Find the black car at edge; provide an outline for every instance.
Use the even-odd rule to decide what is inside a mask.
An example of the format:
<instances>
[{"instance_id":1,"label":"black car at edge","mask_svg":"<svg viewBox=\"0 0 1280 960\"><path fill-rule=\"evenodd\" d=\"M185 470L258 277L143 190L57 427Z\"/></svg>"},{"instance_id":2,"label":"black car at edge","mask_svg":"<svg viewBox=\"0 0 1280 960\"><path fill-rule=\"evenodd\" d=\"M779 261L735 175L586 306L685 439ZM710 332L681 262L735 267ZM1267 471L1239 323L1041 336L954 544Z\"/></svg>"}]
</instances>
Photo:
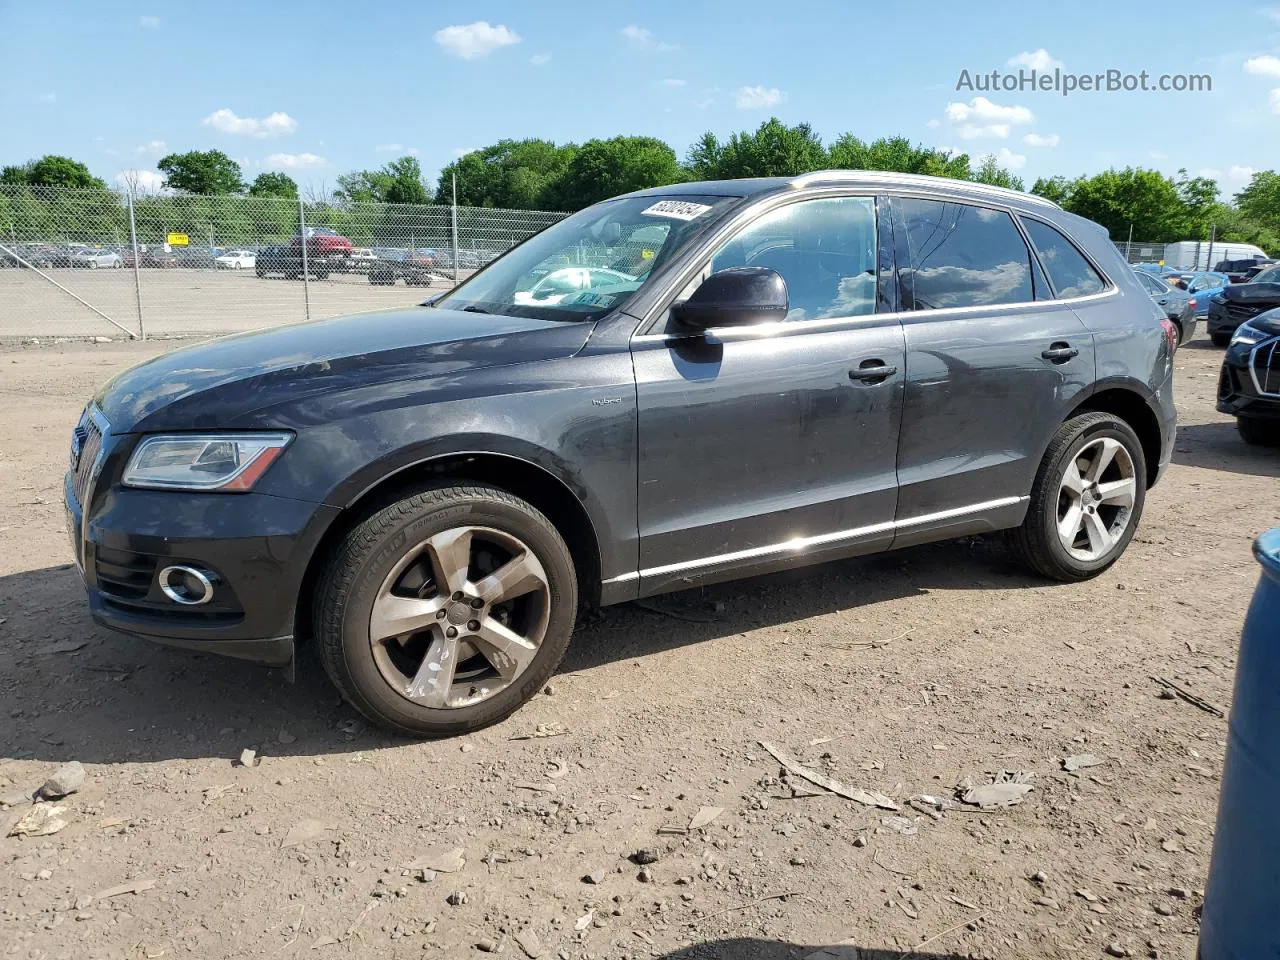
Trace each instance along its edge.
<instances>
[{"instance_id":1,"label":"black car at edge","mask_svg":"<svg viewBox=\"0 0 1280 960\"><path fill-rule=\"evenodd\" d=\"M1146 492L1169 462L1176 428L1171 372L1178 331L1150 299L1103 230L1041 198L992 186L897 174L838 171L783 178L679 184L627 195L583 209L523 243L429 305L269 329L173 351L117 376L94 396L74 432L64 492L72 544L97 622L142 638L286 667L309 639L341 693L364 715L394 731L432 736L474 729L507 716L543 685L562 659L580 609L793 566L972 534L1006 531L1013 549L1039 575L1068 582L1095 576L1119 558L1139 525Z\"/></svg>"},{"instance_id":2,"label":"black car at edge","mask_svg":"<svg viewBox=\"0 0 1280 960\"><path fill-rule=\"evenodd\" d=\"M1247 443L1264 446L1280 446L1280 309L1274 309L1254 316L1236 329L1225 354L1219 380L1217 410L1236 416L1239 433Z\"/></svg>"}]
</instances>

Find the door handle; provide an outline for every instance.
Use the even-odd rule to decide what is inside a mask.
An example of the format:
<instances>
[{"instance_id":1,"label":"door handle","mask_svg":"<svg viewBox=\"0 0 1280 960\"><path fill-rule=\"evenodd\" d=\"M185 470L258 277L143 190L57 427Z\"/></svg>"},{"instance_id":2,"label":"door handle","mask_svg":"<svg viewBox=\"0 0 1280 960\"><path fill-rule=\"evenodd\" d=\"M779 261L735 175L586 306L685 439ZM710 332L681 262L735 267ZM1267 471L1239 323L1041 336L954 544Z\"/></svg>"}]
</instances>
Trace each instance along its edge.
<instances>
[{"instance_id":1,"label":"door handle","mask_svg":"<svg viewBox=\"0 0 1280 960\"><path fill-rule=\"evenodd\" d=\"M886 365L883 360L877 358L862 361L857 368L850 369L848 375L851 380L863 382L876 383L882 382L898 372L897 365Z\"/></svg>"},{"instance_id":2,"label":"door handle","mask_svg":"<svg viewBox=\"0 0 1280 960\"><path fill-rule=\"evenodd\" d=\"M1041 353L1041 358L1057 364L1065 363L1079 355L1079 349L1071 347L1068 343L1062 342L1056 342Z\"/></svg>"}]
</instances>

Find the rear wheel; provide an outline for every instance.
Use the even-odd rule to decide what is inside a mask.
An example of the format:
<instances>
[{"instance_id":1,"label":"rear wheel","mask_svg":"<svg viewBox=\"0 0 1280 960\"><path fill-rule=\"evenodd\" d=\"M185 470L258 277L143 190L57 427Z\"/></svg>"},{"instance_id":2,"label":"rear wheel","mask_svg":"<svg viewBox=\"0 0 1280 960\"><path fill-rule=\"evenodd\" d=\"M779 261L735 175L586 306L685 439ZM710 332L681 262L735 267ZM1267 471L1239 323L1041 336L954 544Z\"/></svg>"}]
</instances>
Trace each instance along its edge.
<instances>
[{"instance_id":1,"label":"rear wheel","mask_svg":"<svg viewBox=\"0 0 1280 960\"><path fill-rule=\"evenodd\" d=\"M1128 423L1112 415L1100 412L1083 414L1064 423L1047 450L1033 486L1026 519L1011 537L1015 550L1029 567L1047 577L1063 581L1080 581L1097 575L1116 561L1130 542L1142 513L1146 488L1145 462L1140 441Z\"/></svg>"},{"instance_id":2,"label":"rear wheel","mask_svg":"<svg viewBox=\"0 0 1280 960\"><path fill-rule=\"evenodd\" d=\"M422 490L380 510L352 530L337 549L315 593L313 620L325 669L345 698L365 717L394 732L416 736L442 736L470 731L504 719L535 694L556 669L568 646L576 614L577 588L573 562L562 538L545 516L524 501L494 487L455 486Z\"/></svg>"},{"instance_id":3,"label":"rear wheel","mask_svg":"<svg viewBox=\"0 0 1280 960\"><path fill-rule=\"evenodd\" d=\"M1210 337L1212 344L1219 347L1227 347L1231 338L1230 332L1211 332Z\"/></svg>"},{"instance_id":4,"label":"rear wheel","mask_svg":"<svg viewBox=\"0 0 1280 960\"><path fill-rule=\"evenodd\" d=\"M1257 446L1274 447L1280 447L1280 422L1241 416L1237 418L1237 430L1242 439L1248 444Z\"/></svg>"}]
</instances>

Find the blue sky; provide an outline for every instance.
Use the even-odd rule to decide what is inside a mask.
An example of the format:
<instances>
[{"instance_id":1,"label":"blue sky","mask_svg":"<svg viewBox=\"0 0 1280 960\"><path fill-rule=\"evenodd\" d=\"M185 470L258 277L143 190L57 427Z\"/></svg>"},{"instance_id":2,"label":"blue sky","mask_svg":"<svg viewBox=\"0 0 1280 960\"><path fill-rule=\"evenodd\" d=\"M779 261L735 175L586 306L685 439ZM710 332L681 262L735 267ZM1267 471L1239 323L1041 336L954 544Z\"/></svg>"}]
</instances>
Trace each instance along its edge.
<instances>
[{"instance_id":1,"label":"blue sky","mask_svg":"<svg viewBox=\"0 0 1280 960\"><path fill-rule=\"evenodd\" d=\"M1215 175L1228 196L1246 183L1251 170L1276 167L1280 137L1280 9L1232 3L1233 13L1203 3L915 4L738 0L733 3L473 3L363 4L349 2L37 3L0 0L0 58L7 78L0 96L0 164L51 153L73 155L110 182L125 169L150 170L163 152L217 148L240 160L248 178L266 169L284 169L304 184L331 188L338 174L413 152L430 177L460 152L511 136L576 141L625 133L659 136L683 152L706 129L723 136L776 115L788 122L809 121L827 142L846 130L868 139L891 133L977 155L993 153L1025 179L1135 165ZM1064 71L1212 75L1212 92L974 92L955 89L962 69L974 74L1060 65Z\"/></svg>"}]
</instances>

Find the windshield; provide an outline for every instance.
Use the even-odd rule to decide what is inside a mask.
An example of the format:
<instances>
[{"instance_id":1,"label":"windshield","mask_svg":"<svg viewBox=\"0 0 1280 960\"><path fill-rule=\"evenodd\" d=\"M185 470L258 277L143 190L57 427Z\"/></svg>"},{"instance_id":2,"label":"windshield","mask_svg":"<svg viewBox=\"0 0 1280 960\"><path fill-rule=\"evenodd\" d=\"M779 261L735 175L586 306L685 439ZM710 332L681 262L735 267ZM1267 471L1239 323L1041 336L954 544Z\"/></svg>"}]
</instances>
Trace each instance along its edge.
<instances>
[{"instance_id":1,"label":"windshield","mask_svg":"<svg viewBox=\"0 0 1280 960\"><path fill-rule=\"evenodd\" d=\"M664 264L739 198L686 195L668 197L646 196L607 201L582 210L539 233L442 298L437 307L556 320L593 320L623 305L656 269Z\"/></svg>"},{"instance_id":2,"label":"windshield","mask_svg":"<svg viewBox=\"0 0 1280 960\"><path fill-rule=\"evenodd\" d=\"M1259 272L1253 279L1253 282L1275 282L1280 280L1280 267L1269 267Z\"/></svg>"}]
</instances>

